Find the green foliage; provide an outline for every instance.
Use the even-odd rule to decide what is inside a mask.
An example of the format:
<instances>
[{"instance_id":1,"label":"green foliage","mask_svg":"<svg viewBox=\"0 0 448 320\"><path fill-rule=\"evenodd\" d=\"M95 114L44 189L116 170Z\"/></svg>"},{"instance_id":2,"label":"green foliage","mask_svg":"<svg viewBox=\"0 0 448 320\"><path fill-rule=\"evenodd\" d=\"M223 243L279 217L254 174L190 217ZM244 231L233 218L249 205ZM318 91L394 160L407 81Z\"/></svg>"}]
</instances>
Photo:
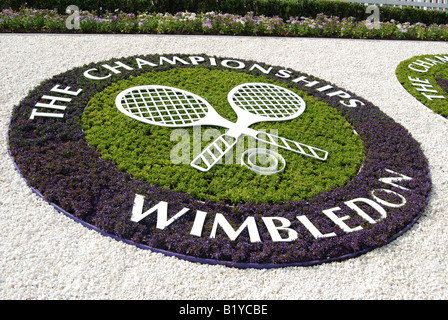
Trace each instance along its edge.
<instances>
[{"instance_id":1,"label":"green foliage","mask_svg":"<svg viewBox=\"0 0 448 320\"><path fill-rule=\"evenodd\" d=\"M432 110L446 118L448 118L448 100L447 102L448 93L439 85L440 81L437 79L448 79L448 54L441 54L439 55L422 55L416 56L401 62L396 69L396 74L397 78L404 88L418 100ZM427 69L426 73L410 69L409 66L414 62L422 63L420 61L428 63L426 67L415 65L415 69L422 70ZM434 98L430 99L421 93L423 92L429 95L444 96L446 98ZM426 87L415 85L412 83L420 83L426 85ZM442 57L446 62L441 61L437 56ZM421 91L424 90L434 90L437 92L429 91ZM414 80L408 78L419 79L420 81ZM431 63L435 65L430 66ZM422 81L426 81L429 83L423 82Z\"/></svg>"},{"instance_id":2,"label":"green foliage","mask_svg":"<svg viewBox=\"0 0 448 320\"><path fill-rule=\"evenodd\" d=\"M318 13L345 18L353 17L358 21L365 20L367 16L364 4L340 1L322 0L225 0L221 1L215 0L109 0L102 1L95 0L3 0L0 4L0 10L7 8L18 9L23 6L38 9L57 9L59 13L65 13L66 8L70 5L77 5L81 10L94 11L100 13L117 10L137 14L142 12L157 13L169 13L174 14L181 11L203 13L211 11L243 15L249 12L259 15L270 16L278 16L284 19L288 19L293 16L315 17ZM415 23L419 22L427 24L448 24L448 14L442 11L417 9L409 7L399 8L382 6L380 10L381 21L388 21L393 20L404 23L406 22Z\"/></svg>"},{"instance_id":3,"label":"green foliage","mask_svg":"<svg viewBox=\"0 0 448 320\"><path fill-rule=\"evenodd\" d=\"M143 13L135 14L118 11L108 12L99 16L95 12L81 11L75 15L70 16L58 14L56 10L48 10L23 8L16 12L6 9L0 12L0 32L53 32L76 33L118 33L167 34L201 34L267 36L335 37L365 39L435 40L442 41L448 40L448 25L442 25L432 24L428 26L422 23L400 23L396 21L380 22L378 28L369 28L365 21L357 21L354 17L344 18L319 14L314 18L300 17L292 17L286 21L279 17L255 16L252 11L244 15L209 12L205 13L179 12L175 14L161 13ZM79 28L74 29L66 27L66 21L73 26L75 22Z\"/></svg>"},{"instance_id":4,"label":"green foliage","mask_svg":"<svg viewBox=\"0 0 448 320\"><path fill-rule=\"evenodd\" d=\"M306 111L299 117L291 121L265 122L253 125L253 129L270 131L275 129L280 136L329 151L329 158L325 162L281 149L276 150L286 159L286 168L284 172L269 176L258 175L239 164L240 159L231 155L207 172L201 172L188 165L194 156L226 129L216 127L186 128L170 128L146 124L130 118L123 114L116 108L114 99L119 92L132 86L154 84L170 86L190 91L206 99L220 115L232 121L236 121L236 115L227 101L227 93L238 84L249 82L268 82L283 85L262 76L258 76L224 70L213 70L199 68L180 68L162 72L151 72L115 83L96 95L90 101L82 119L84 131L89 144L95 146L105 159L115 162L119 169L131 173L134 177L175 191L186 192L199 199L210 199L235 204L250 201L261 203L279 203L291 200L309 199L326 190L343 186L357 174L363 160L363 146L359 137L354 133L352 128L336 110L320 100L294 88L289 88L303 97L307 104ZM245 139L241 145L237 145L235 154L253 146L253 140ZM271 146L257 145L259 147L265 147L272 150Z\"/></svg>"}]
</instances>

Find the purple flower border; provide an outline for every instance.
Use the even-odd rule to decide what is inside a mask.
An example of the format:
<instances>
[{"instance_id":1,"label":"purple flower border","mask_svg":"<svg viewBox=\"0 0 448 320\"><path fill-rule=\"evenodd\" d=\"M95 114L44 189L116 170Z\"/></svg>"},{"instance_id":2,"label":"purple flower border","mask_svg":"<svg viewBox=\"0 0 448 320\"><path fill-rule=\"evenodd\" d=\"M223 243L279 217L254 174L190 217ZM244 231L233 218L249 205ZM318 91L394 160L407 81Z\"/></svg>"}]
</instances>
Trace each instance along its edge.
<instances>
[{"instance_id":1,"label":"purple flower border","mask_svg":"<svg viewBox=\"0 0 448 320\"><path fill-rule=\"evenodd\" d=\"M86 81L82 76L82 71L115 61L109 60L73 69L44 82L36 88L14 109L8 134L9 151L17 169L35 193L47 201L60 212L80 223L103 234L136 246L194 262L225 265L241 268L268 268L292 266L307 266L326 262L343 260L358 256L390 242L408 230L420 217L430 196L431 184L427 161L417 143L406 130L366 100L323 80L295 71L295 76L306 76L308 80L319 81L323 85L332 85L334 89L343 90L366 105L356 108L341 108L338 97L329 97L324 93L317 93L306 86L298 87L322 99L338 110L355 129L363 140L366 156L361 172L344 187L324 192L309 201L292 201L277 205L248 203L232 208L224 203L200 202L188 195L174 192L133 179L129 174L118 172L113 163L101 159L93 147L88 146L83 137L82 129L76 120L82 116L84 107L92 96L114 82L139 74L139 70L124 72L100 84ZM170 202L170 215L184 207L214 213L222 213L234 225L239 226L247 216L281 216L293 221L296 215L306 213L320 228L329 229L328 221L322 218L321 211L339 205L344 201L358 197L365 197L369 190L379 187L378 180L385 168L396 169L401 173L414 178L409 188L414 191L407 200L406 210L388 210L388 218L361 231L350 234L339 233L337 237L317 240L307 236L288 244L265 241L261 244L250 243L247 233L243 232L234 243L219 235L214 239L193 237L184 233L185 226L192 226L191 217L183 216L176 224L159 233L154 229L155 219L149 218L140 224L130 222L129 217L135 193L146 195L148 201L145 205L145 211L161 200ZM42 119L32 122L26 118L43 93L48 92L56 83L85 90L67 112L64 121ZM248 67L235 72L257 73L247 68L255 62L238 59ZM124 64L132 65L136 56L120 59ZM300 234L306 234L306 230L296 222L293 226ZM159 55L139 56L148 61L155 61ZM160 71L183 66L166 66L155 67ZM263 239L269 239L266 230L259 230ZM219 68L205 64L199 67ZM182 58L187 55L175 55ZM286 68L272 67L278 70Z\"/></svg>"}]
</instances>

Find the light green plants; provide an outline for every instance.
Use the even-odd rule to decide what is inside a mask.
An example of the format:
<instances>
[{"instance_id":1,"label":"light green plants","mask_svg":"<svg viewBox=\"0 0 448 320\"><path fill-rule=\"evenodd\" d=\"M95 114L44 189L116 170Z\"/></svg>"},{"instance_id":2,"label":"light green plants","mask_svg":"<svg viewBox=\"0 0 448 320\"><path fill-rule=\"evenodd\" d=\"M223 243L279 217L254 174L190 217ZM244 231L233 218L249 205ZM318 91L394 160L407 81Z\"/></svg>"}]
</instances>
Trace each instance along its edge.
<instances>
[{"instance_id":1,"label":"light green plants","mask_svg":"<svg viewBox=\"0 0 448 320\"><path fill-rule=\"evenodd\" d=\"M250 127L258 130L275 131L280 136L326 150L330 153L326 162L281 149L276 150L285 158L287 165L283 172L269 176L259 175L242 166L236 156L236 150L209 171L203 172L191 167L189 162L218 135L225 132L224 128L206 126L177 129L147 124L128 117L119 111L115 105L115 97L122 91L130 87L149 84L169 86L189 91L206 99L221 116L235 122L237 116L227 101L227 93L237 85L249 82L266 82L286 86L266 77L225 70L214 70L198 67L196 68L182 68L159 72L151 72L114 83L91 99L82 119L84 131L89 144L97 148L103 158L113 161L120 170L131 173L134 177L175 191L185 192L201 200L209 199L234 204L247 202L276 203L293 200L309 199L326 190L343 186L358 173L363 161L363 146L361 140L354 132L350 124L333 108L323 101L295 88L289 88L301 96L306 103L306 111L296 119L280 122L261 122ZM240 145L243 151L254 142L246 138ZM173 152L185 161L172 161Z\"/></svg>"}]
</instances>

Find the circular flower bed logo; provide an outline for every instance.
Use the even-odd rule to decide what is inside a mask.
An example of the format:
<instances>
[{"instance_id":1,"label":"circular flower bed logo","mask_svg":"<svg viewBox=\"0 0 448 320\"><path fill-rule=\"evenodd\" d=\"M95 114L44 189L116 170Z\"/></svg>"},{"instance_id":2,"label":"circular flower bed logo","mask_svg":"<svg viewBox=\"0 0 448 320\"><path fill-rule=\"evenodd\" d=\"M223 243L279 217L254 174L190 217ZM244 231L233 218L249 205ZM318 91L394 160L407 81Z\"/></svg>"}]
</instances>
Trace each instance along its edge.
<instances>
[{"instance_id":1,"label":"circular flower bed logo","mask_svg":"<svg viewBox=\"0 0 448 320\"><path fill-rule=\"evenodd\" d=\"M406 130L365 99L321 79L286 68L244 60L200 55L149 55L110 60L79 67L56 76L33 89L13 111L9 131L9 148L17 168L33 190L63 213L90 228L139 247L197 262L242 267L265 268L315 264L354 257L386 244L410 228L423 212L430 194L431 184L427 161L418 144Z\"/></svg>"},{"instance_id":2,"label":"circular flower bed logo","mask_svg":"<svg viewBox=\"0 0 448 320\"><path fill-rule=\"evenodd\" d=\"M448 117L448 56L445 54L438 54L434 55L422 55L416 56L401 62L397 68L396 73L398 79L405 89L418 100L436 113L446 118Z\"/></svg>"}]
</instances>

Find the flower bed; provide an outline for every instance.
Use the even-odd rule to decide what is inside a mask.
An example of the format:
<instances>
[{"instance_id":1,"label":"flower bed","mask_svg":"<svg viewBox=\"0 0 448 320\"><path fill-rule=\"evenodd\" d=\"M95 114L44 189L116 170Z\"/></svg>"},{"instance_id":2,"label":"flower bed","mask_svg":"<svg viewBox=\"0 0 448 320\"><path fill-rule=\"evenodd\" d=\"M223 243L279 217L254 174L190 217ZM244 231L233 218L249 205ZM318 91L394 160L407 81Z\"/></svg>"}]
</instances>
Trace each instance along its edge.
<instances>
[{"instance_id":1,"label":"flower bed","mask_svg":"<svg viewBox=\"0 0 448 320\"><path fill-rule=\"evenodd\" d=\"M397 78L406 90L417 99L433 111L448 119L448 93L447 89L448 69L448 55L444 54L428 55L429 54L416 56L401 62L396 69Z\"/></svg>"},{"instance_id":2,"label":"flower bed","mask_svg":"<svg viewBox=\"0 0 448 320\"><path fill-rule=\"evenodd\" d=\"M13 111L9 132L10 152L20 172L34 190L64 213L89 227L137 246L194 261L225 264L230 266L263 268L296 265L309 265L353 257L388 243L411 227L423 212L430 194L431 184L427 161L418 144L406 130L369 102L332 84L308 75L278 67L260 66L269 73L261 73L252 68L255 62L238 60L238 65L243 67L232 71L259 75L294 86L333 107L355 129L363 143L365 157L360 172L343 186L334 187L306 200L297 200L271 204L248 201L232 206L220 201L206 199L199 200L189 194L172 190L134 178L131 174L119 170L114 162L102 158L96 148L87 144L81 122L86 105L99 92L120 81L140 76L145 66L159 73L176 68L203 68L207 70L230 70L229 64L224 64L225 58L196 56L193 61L203 61L197 66L187 63L191 57L183 55L165 57L164 64L160 55L139 56L140 64L136 65L136 56L118 60L129 68L109 76L86 77L87 70L102 70L104 65L113 65L117 60L111 60L76 68L56 76L33 89ZM63 117L36 116L35 107L44 102L43 95L52 92L64 93L70 96L70 107L64 110ZM162 219L162 211L168 216Z\"/></svg>"},{"instance_id":3,"label":"flower bed","mask_svg":"<svg viewBox=\"0 0 448 320\"><path fill-rule=\"evenodd\" d=\"M447 41L448 37L448 25L444 25L416 23L412 24L408 22L400 23L394 20L379 23L379 28L372 28L364 21L357 21L352 17L342 18L320 14L314 18L306 17L291 17L287 19L276 17L256 16L250 12L244 15L211 12L198 14L187 12L180 12L175 14L149 13L134 14L117 11L99 15L86 11L80 11L78 16L72 16L69 21L74 27L75 23L79 25L79 29L67 29L66 22L69 16L58 14L56 10L23 9L15 12L5 8L0 14L0 32L20 32L117 33L168 34L240 35L265 36L334 37L339 38L382 39L427 40Z\"/></svg>"}]
</instances>

